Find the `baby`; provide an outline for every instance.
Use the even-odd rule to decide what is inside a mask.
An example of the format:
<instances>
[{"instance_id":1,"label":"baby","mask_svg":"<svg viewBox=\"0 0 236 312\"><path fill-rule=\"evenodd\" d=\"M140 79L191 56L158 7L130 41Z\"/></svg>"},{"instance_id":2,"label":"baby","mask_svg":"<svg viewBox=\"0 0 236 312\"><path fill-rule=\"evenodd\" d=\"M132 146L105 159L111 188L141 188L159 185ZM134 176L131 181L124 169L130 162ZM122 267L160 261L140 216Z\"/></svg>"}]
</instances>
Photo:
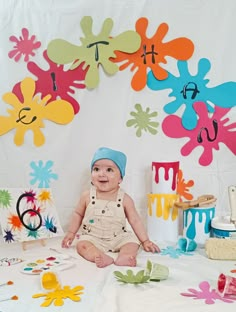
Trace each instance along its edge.
<instances>
[{"instance_id":1,"label":"baby","mask_svg":"<svg viewBox=\"0 0 236 312\"><path fill-rule=\"evenodd\" d=\"M135 208L134 202L132 198L119 187L125 175L126 161L126 155L122 152L103 147L96 151L91 162L91 188L83 193L74 211L69 227L68 231L62 242L62 247L69 247L73 241L78 230L81 229L81 233L76 247L79 254L88 261L95 262L97 267L102 268L112 264L119 266L136 266L136 257L141 244L143 249L148 252L160 252L159 246L150 241L142 221ZM114 260L107 252L118 252L118 257ZM126 230L126 219L132 227L133 232Z\"/></svg>"}]
</instances>

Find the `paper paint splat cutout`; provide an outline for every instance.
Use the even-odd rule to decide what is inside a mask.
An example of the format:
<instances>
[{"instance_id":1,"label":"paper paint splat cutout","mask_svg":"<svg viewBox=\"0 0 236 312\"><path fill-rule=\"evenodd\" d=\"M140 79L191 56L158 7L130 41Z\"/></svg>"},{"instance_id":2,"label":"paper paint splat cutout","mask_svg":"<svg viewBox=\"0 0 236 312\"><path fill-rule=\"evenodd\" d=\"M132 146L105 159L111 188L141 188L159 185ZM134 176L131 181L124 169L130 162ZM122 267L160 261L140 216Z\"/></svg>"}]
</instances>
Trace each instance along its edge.
<instances>
[{"instance_id":1,"label":"paper paint splat cutout","mask_svg":"<svg viewBox=\"0 0 236 312\"><path fill-rule=\"evenodd\" d=\"M81 63L85 63L84 68L89 67L85 79L85 85L89 88L94 88L98 86L99 82L99 65L101 64L105 72L109 75L114 75L119 70L117 65L109 59L115 56L115 51L121 51L125 53L133 53L139 48L141 40L139 35L134 31L126 31L117 36L111 36L111 32L113 25L113 20L109 18L105 19L101 32L97 35L93 35L92 28L93 21L91 16L84 16L81 21L81 28L85 36L84 38L81 38L82 46L78 46L62 39L56 39L51 41L47 48L47 54L52 61L58 64L72 64L70 68L71 70L77 68Z\"/></svg>"},{"instance_id":2,"label":"paper paint splat cutout","mask_svg":"<svg viewBox=\"0 0 236 312\"><path fill-rule=\"evenodd\" d=\"M52 179L56 180L58 179L58 175L53 172L52 171L53 163L54 165L53 161L49 160L45 163L41 160L39 160L37 164L35 161L31 161L30 164L32 171L30 174L31 177L33 177L30 181L30 185L34 185L34 184L38 183L38 188L49 188Z\"/></svg>"},{"instance_id":3,"label":"paper paint splat cutout","mask_svg":"<svg viewBox=\"0 0 236 312\"><path fill-rule=\"evenodd\" d=\"M64 301L65 299L69 299L73 301L78 302L81 300L81 295L83 294L82 289L83 291L84 287L79 285L74 287L68 286L61 286L57 289L49 292L43 293L34 294L31 298L39 298L44 297L44 302L39 306L43 307L47 307L51 305L53 302L54 306L60 306L64 305Z\"/></svg>"},{"instance_id":4,"label":"paper paint splat cutout","mask_svg":"<svg viewBox=\"0 0 236 312\"><path fill-rule=\"evenodd\" d=\"M193 256L193 253L188 252L184 251L179 248L175 248L172 246L168 246L165 248L161 249L161 251L160 255L165 256L170 256L170 258L178 259L179 257L183 255L186 256Z\"/></svg>"},{"instance_id":5,"label":"paper paint splat cutout","mask_svg":"<svg viewBox=\"0 0 236 312\"><path fill-rule=\"evenodd\" d=\"M0 188L0 222L2 229L4 242L8 243L29 241L54 237L63 235L63 231L57 214L51 189L30 189L30 190L19 188Z\"/></svg>"},{"instance_id":6,"label":"paper paint splat cutout","mask_svg":"<svg viewBox=\"0 0 236 312\"><path fill-rule=\"evenodd\" d=\"M36 298L45 297L44 301L41 305L41 307L47 307L53 303L54 303L55 306L61 306L64 304L64 300L68 298L72 300L73 301L78 302L82 299L81 298L80 296L84 293L81 291L85 288L83 286L79 285L72 288L69 286L62 286L61 283L59 274L55 271L44 271L40 273L40 277L41 287L43 291L46 291L46 293L42 293L34 294L31 298Z\"/></svg>"},{"instance_id":7,"label":"paper paint splat cutout","mask_svg":"<svg viewBox=\"0 0 236 312\"><path fill-rule=\"evenodd\" d=\"M184 177L183 172L181 169L179 169L177 181L177 193L179 196L180 201L184 201L182 200L185 199L189 200L193 199L193 195L190 192L189 188L194 186L194 182L195 181L191 180L186 181Z\"/></svg>"},{"instance_id":8,"label":"paper paint splat cutout","mask_svg":"<svg viewBox=\"0 0 236 312\"><path fill-rule=\"evenodd\" d=\"M14 48L8 54L9 58L11 58L18 62L24 54L24 61L28 63L30 56L35 56L35 54L34 50L39 48L41 46L41 42L37 41L35 41L36 37L37 36L33 35L29 38L29 32L27 28L22 28L22 35L18 39L15 35L14 37L13 35L9 37L9 40L14 43Z\"/></svg>"},{"instance_id":9,"label":"paper paint splat cutout","mask_svg":"<svg viewBox=\"0 0 236 312\"><path fill-rule=\"evenodd\" d=\"M190 292L183 293L179 293L183 296L192 298L195 300L204 300L205 302L205 304L215 304L216 300L218 300L222 301L226 303L231 303L235 302L236 298L235 296L231 296L231 295L223 297L220 295L216 289L211 289L211 288L210 284L206 281L202 281L199 285L199 291L198 289L190 288L187 290Z\"/></svg>"},{"instance_id":10,"label":"paper paint splat cutout","mask_svg":"<svg viewBox=\"0 0 236 312\"><path fill-rule=\"evenodd\" d=\"M37 275L47 271L54 270L58 270L58 271L67 269L71 268L74 264L73 262L66 260L62 257L58 256L57 257L53 256L49 256L49 257L37 259L31 261L26 263L21 267L20 271L23 273L31 275Z\"/></svg>"},{"instance_id":11,"label":"paper paint splat cutout","mask_svg":"<svg viewBox=\"0 0 236 312\"><path fill-rule=\"evenodd\" d=\"M164 68L160 66L161 63L166 64L166 57L170 56L178 60L188 60L192 55L194 50L194 46L191 40L183 37L174 39L167 42L163 42L164 37L166 36L169 29L169 26L165 23L160 24L152 38L147 38L146 33L148 25L148 19L144 17L141 18L136 21L136 31L141 37L141 44L139 50L129 56L121 51L115 51L116 57L112 60L115 62L120 62L124 63L118 69L123 70L132 65L131 69L134 73L131 83L132 88L136 91L140 91L146 86L147 78L146 72L148 68L151 68L153 74L156 79L162 80L168 78L168 72Z\"/></svg>"},{"instance_id":12,"label":"paper paint splat cutout","mask_svg":"<svg viewBox=\"0 0 236 312\"><path fill-rule=\"evenodd\" d=\"M222 143L231 150L234 155L236 155L236 146L235 142L236 138L236 122L229 123L229 118L225 116L229 112L230 108L221 108L216 106L214 112L210 118L209 116L205 102L197 102L193 105L195 110L199 117L197 123L196 128L190 131L183 128L180 117L174 115L168 116L163 120L162 127L164 133L168 136L174 138L189 138L187 142L182 146L181 151L182 156L187 156L196 148L200 146L203 150L199 158L199 164L203 166L207 166L211 164L213 160L213 150L219 151L220 147L220 143ZM173 124L175 126L173 129Z\"/></svg>"},{"instance_id":13,"label":"paper paint splat cutout","mask_svg":"<svg viewBox=\"0 0 236 312\"><path fill-rule=\"evenodd\" d=\"M169 95L171 97L175 97L175 99L165 105L163 110L168 114L174 114L181 106L185 106L181 120L182 127L188 130L194 129L197 125L198 118L195 104L197 102L204 102L206 107L207 112L212 113L214 112L214 105L223 108L231 108L236 106L235 100L236 94L236 82L227 82L211 88L207 86L209 79L204 79L211 67L211 63L208 59L202 58L198 64L198 73L195 75L191 75L188 70L188 65L186 61L178 61L177 65L179 70L179 76L175 76L170 73L169 72L167 80L157 80L153 72L151 70L148 74L147 85L150 89L155 91L167 89L174 89Z\"/></svg>"},{"instance_id":14,"label":"paper paint splat cutout","mask_svg":"<svg viewBox=\"0 0 236 312\"><path fill-rule=\"evenodd\" d=\"M138 130L136 130L136 135L137 137L141 137L143 133L144 132L148 132L153 135L156 135L158 131L157 130L159 123L154 120L156 119L152 120L159 114L155 111L151 112L149 107L147 107L145 111L139 103L135 105L135 107L136 111L131 111L130 115L132 116L132 119L130 119L126 122L126 126L129 127L133 127Z\"/></svg>"},{"instance_id":15,"label":"paper paint splat cutout","mask_svg":"<svg viewBox=\"0 0 236 312\"><path fill-rule=\"evenodd\" d=\"M19 84L23 98L23 102L12 92L5 93L2 97L4 101L12 106L12 109L8 109L9 116L0 116L0 136L14 129L17 129L14 138L14 143L18 146L23 145L25 133L30 130L33 132L34 138L34 146L42 146L45 142L45 138L40 129L44 127L43 119L47 119L59 124L68 124L74 119L74 111L70 103L62 99L58 99L50 102L51 95L47 95L40 101L39 96L35 96L35 81L31 78L26 78Z\"/></svg>"},{"instance_id":16,"label":"paper paint splat cutout","mask_svg":"<svg viewBox=\"0 0 236 312\"><path fill-rule=\"evenodd\" d=\"M80 109L80 105L78 101L78 96L74 97L75 91L74 89L84 89L85 87L84 81L87 70L82 68L84 64L80 64L76 69L72 70L66 70L63 65L58 65L50 60L47 55L47 51L43 51L43 56L48 65L48 69L41 68L37 63L30 61L27 65L27 70L38 78L35 82L35 92L36 94L40 93L42 97L46 96L51 95L51 101L55 101L59 98L68 102L73 108L74 114L78 113ZM20 83L17 83L14 87L12 92L22 101L23 99L20 88Z\"/></svg>"}]
</instances>

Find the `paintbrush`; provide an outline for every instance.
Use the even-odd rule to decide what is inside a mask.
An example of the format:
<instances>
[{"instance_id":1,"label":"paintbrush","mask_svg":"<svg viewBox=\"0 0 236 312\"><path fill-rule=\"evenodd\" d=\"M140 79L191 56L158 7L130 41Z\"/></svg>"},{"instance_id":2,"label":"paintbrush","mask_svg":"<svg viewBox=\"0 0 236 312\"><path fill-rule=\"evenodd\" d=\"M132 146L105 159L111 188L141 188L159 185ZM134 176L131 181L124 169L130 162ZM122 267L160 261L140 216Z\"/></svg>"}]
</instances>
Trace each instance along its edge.
<instances>
[{"instance_id":1,"label":"paintbrush","mask_svg":"<svg viewBox=\"0 0 236 312\"><path fill-rule=\"evenodd\" d=\"M11 281L8 281L8 282L1 284L0 283L0 288L2 286L15 284Z\"/></svg>"},{"instance_id":2,"label":"paintbrush","mask_svg":"<svg viewBox=\"0 0 236 312\"><path fill-rule=\"evenodd\" d=\"M77 259L79 259L75 257L67 254L63 254L65 253L59 251L59 250L52 248L48 248L51 250L61 255L62 255L63 259L65 260L70 258Z\"/></svg>"},{"instance_id":3,"label":"paintbrush","mask_svg":"<svg viewBox=\"0 0 236 312\"><path fill-rule=\"evenodd\" d=\"M210 204L215 204L216 200L216 198L212 195L207 195L209 194L200 196L195 200L179 202L174 202L173 207L175 208L179 208L183 210L186 210L191 208L204 207L209 207Z\"/></svg>"},{"instance_id":4,"label":"paintbrush","mask_svg":"<svg viewBox=\"0 0 236 312\"><path fill-rule=\"evenodd\" d=\"M9 298L1 299L0 298L0 302L11 300L18 300L18 296L15 295Z\"/></svg>"}]
</instances>

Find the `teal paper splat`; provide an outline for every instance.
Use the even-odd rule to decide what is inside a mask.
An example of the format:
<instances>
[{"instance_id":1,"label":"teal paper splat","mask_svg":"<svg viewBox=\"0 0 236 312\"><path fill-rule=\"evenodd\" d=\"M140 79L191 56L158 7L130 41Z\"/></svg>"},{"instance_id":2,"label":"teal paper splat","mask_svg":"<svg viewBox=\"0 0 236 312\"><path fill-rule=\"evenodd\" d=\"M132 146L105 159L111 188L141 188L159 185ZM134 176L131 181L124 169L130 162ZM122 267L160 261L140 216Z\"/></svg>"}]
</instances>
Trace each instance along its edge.
<instances>
[{"instance_id":1,"label":"teal paper splat","mask_svg":"<svg viewBox=\"0 0 236 312\"><path fill-rule=\"evenodd\" d=\"M156 91L166 89L172 89L169 95L171 97L175 97L175 99L164 106L164 111L168 114L174 114L182 105L186 105L182 115L182 126L188 130L191 130L195 128L197 124L197 114L194 108L194 103L199 102L204 102L209 113L213 113L215 109L214 106L218 106L224 108L230 108L236 106L236 82L227 82L211 88L207 86L209 79L205 79L206 74L208 73L211 67L211 62L207 59L203 58L199 60L198 67L198 71L196 75L190 75L186 61L178 61L177 65L179 72L179 76L177 77L168 72L168 78L164 80L157 80L151 70L148 74L147 81L147 86L152 90Z\"/></svg>"},{"instance_id":2,"label":"teal paper splat","mask_svg":"<svg viewBox=\"0 0 236 312\"><path fill-rule=\"evenodd\" d=\"M191 256L194 254L188 253L187 253L179 248L175 248L172 246L168 246L164 249L162 249L160 255L167 256L165 255L169 255L171 258L175 258L176 259L180 257L182 255Z\"/></svg>"},{"instance_id":3,"label":"teal paper splat","mask_svg":"<svg viewBox=\"0 0 236 312\"><path fill-rule=\"evenodd\" d=\"M38 188L48 188L50 187L50 183L52 179L56 180L58 179L58 175L54 173L50 172L52 171L53 161L50 160L45 163L47 164L44 165L42 160L40 160L37 165L33 160L30 164L30 166L33 170L33 172L29 174L34 178L32 180L31 178L30 184L33 185L39 182Z\"/></svg>"}]
</instances>

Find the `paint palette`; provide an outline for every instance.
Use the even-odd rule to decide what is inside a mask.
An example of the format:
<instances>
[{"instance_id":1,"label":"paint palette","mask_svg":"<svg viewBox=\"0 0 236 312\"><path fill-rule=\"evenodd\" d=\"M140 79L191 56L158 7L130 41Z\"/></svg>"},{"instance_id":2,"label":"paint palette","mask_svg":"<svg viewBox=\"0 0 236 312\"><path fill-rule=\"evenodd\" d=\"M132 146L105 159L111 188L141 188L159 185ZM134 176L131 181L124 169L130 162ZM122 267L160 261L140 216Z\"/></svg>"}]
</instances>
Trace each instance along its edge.
<instances>
[{"instance_id":1,"label":"paint palette","mask_svg":"<svg viewBox=\"0 0 236 312\"><path fill-rule=\"evenodd\" d=\"M43 258L39 258L35 260L25 263L21 268L21 272L26 274L35 275L51 270L51 269L56 270L64 270L69 268L73 266L75 264L72 262L64 259L64 257L56 256L58 257L52 256L48 256L50 257Z\"/></svg>"}]
</instances>

